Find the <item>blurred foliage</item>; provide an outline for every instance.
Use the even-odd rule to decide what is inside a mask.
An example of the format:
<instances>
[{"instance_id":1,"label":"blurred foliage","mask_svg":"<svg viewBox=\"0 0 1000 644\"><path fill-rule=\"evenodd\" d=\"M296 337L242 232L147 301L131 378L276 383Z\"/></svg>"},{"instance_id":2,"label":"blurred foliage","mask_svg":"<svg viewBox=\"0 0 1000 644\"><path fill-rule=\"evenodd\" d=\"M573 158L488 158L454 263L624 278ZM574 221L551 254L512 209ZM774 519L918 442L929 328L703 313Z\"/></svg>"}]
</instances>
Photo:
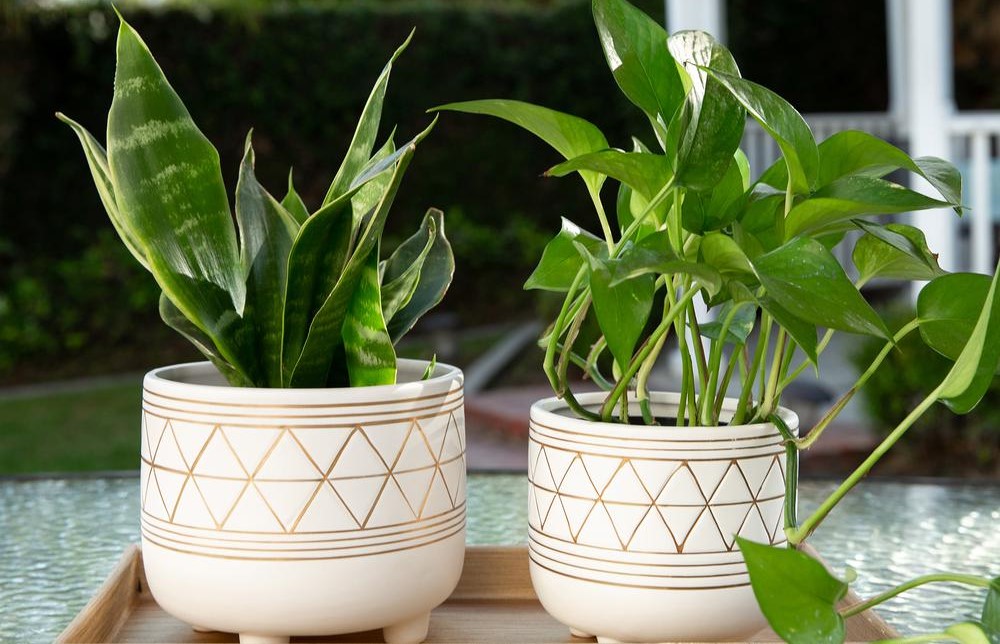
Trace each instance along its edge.
<instances>
[{"instance_id":1,"label":"blurred foliage","mask_svg":"<svg viewBox=\"0 0 1000 644\"><path fill-rule=\"evenodd\" d=\"M894 447L881 467L883 473L909 473L918 468L922 474L970 477L994 477L1000 474L1000 379L995 379L978 407L967 415L955 415L943 405L934 405L908 431L907 436ZM892 351L861 392L862 402L880 434L887 434L938 384L951 367L951 362L925 345L916 331L898 343L900 351ZM853 365L860 370L867 369L884 345L883 341L873 338L865 338L851 357ZM915 316L912 310L901 308L889 312L885 317L890 328L896 330Z\"/></svg>"}]
</instances>

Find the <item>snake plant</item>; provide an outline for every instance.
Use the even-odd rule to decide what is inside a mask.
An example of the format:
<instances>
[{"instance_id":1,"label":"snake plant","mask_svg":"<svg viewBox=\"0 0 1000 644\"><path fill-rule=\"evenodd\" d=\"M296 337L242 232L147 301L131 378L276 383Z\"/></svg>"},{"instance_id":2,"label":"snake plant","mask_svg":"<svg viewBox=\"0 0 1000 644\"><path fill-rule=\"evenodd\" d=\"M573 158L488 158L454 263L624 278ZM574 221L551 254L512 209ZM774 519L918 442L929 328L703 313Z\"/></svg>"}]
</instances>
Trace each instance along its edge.
<instances>
[{"instance_id":1,"label":"snake plant","mask_svg":"<svg viewBox=\"0 0 1000 644\"><path fill-rule=\"evenodd\" d=\"M393 63L408 45L409 37L385 65L368 98L347 151L321 205L312 212L295 190L290 173L287 194L279 201L260 184L254 175L254 150L248 133L235 194L235 225L221 171L218 152L198 128L139 34L122 18L118 35L114 95L107 121L107 150L80 124L61 114L56 115L76 131L104 206L123 243L161 286L160 313L165 322L192 342L234 386L285 387L365 386L396 382L396 342L444 296L455 266L440 210L429 210L417 232L380 261L382 231L391 205L418 143L430 132L434 124L401 146L395 146L392 135L375 149L384 97Z\"/></svg>"}]
</instances>

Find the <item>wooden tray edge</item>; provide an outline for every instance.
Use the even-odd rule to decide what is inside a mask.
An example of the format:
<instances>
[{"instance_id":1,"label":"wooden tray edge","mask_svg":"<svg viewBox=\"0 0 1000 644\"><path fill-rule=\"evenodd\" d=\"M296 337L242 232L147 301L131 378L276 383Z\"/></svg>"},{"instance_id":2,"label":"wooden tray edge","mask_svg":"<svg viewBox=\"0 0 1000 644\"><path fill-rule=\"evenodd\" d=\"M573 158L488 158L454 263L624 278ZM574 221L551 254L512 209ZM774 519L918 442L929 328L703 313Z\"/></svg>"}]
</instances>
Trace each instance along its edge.
<instances>
[{"instance_id":1,"label":"wooden tray edge","mask_svg":"<svg viewBox=\"0 0 1000 644\"><path fill-rule=\"evenodd\" d=\"M133 543L127 547L113 570L84 607L56 639L55 644L71 644L81 642L106 642L115 637L132 613L136 599L141 590L139 579L141 568L141 548Z\"/></svg>"}]
</instances>

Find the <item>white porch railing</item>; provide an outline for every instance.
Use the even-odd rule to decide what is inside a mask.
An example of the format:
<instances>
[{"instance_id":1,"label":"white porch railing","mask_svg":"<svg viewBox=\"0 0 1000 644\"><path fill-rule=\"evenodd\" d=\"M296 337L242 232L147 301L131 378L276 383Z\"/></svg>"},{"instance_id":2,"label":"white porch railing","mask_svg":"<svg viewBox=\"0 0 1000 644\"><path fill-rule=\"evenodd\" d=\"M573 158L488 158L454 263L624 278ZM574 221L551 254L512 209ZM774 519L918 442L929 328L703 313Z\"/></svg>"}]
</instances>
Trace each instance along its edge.
<instances>
[{"instance_id":1,"label":"white porch railing","mask_svg":"<svg viewBox=\"0 0 1000 644\"><path fill-rule=\"evenodd\" d=\"M957 229L957 248L942 248L939 240L927 239L931 250L956 258L958 269L992 274L999 246L995 225L1000 219L1000 112L960 112L951 117L946 125L951 135L951 152L949 160L956 164L963 176L963 200L969 210L962 219L952 218ZM805 115L817 141L821 142L836 132L847 129L862 130L883 138L905 149L907 140L905 129L887 113L824 113ZM742 145L749 159L752 175L757 176L781 156L778 147L756 122L750 121L747 126ZM848 269L852 270L849 254L852 242L838 248L837 254Z\"/></svg>"}]
</instances>

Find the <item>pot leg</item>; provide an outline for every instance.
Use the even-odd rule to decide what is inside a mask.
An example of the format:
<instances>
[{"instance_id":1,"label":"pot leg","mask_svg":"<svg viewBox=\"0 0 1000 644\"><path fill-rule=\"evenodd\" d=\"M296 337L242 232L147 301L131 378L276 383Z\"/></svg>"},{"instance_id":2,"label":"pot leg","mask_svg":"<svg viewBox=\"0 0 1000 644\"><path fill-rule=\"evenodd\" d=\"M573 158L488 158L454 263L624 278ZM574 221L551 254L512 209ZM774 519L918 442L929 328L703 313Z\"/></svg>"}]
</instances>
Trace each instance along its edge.
<instances>
[{"instance_id":1,"label":"pot leg","mask_svg":"<svg viewBox=\"0 0 1000 644\"><path fill-rule=\"evenodd\" d=\"M420 644L427 636L429 626L430 614L431 613L427 612L402 622L388 626L383 628L383 634L386 644Z\"/></svg>"},{"instance_id":2,"label":"pot leg","mask_svg":"<svg viewBox=\"0 0 1000 644\"><path fill-rule=\"evenodd\" d=\"M591 639L595 636L575 628L569 627L570 633L573 637L585 639Z\"/></svg>"},{"instance_id":3,"label":"pot leg","mask_svg":"<svg viewBox=\"0 0 1000 644\"><path fill-rule=\"evenodd\" d=\"M208 633L215 632L214 629L196 625L191 625L192 630L198 633Z\"/></svg>"},{"instance_id":4,"label":"pot leg","mask_svg":"<svg viewBox=\"0 0 1000 644\"><path fill-rule=\"evenodd\" d=\"M290 636L261 635L249 633L240 633L239 636L240 644L288 644L290 640Z\"/></svg>"},{"instance_id":5,"label":"pot leg","mask_svg":"<svg viewBox=\"0 0 1000 644\"><path fill-rule=\"evenodd\" d=\"M622 644L619 640L608 637L602 636L597 636L597 640L599 644Z\"/></svg>"}]
</instances>

